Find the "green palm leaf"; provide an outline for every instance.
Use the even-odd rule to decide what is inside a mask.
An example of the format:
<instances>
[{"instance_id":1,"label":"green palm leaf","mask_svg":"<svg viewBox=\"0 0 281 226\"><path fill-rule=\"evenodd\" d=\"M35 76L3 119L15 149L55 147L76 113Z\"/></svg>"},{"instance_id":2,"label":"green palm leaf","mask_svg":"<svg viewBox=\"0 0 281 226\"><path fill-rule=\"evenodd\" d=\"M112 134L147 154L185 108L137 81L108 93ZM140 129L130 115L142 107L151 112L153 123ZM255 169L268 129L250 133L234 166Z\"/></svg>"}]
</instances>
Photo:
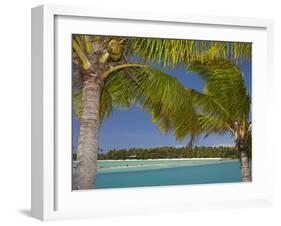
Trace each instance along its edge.
<instances>
[{"instance_id":1,"label":"green palm leaf","mask_svg":"<svg viewBox=\"0 0 281 226\"><path fill-rule=\"evenodd\" d=\"M203 63L198 62L193 64L188 68L192 71L198 72L201 77L206 81L206 85L204 89L204 94L211 98L215 102L211 105L209 101L203 100L204 104L204 111L208 114L217 114L221 117L223 116L221 110L224 110L226 116L231 116L232 121L236 121L240 119L248 118L250 110L250 98L247 91L243 77L240 71L239 67L228 61L222 59ZM228 118L228 121L231 121L229 117L226 117L224 117L225 121Z\"/></svg>"},{"instance_id":2,"label":"green palm leaf","mask_svg":"<svg viewBox=\"0 0 281 226\"><path fill-rule=\"evenodd\" d=\"M143 38L134 38L128 41L130 42L129 48L131 53L141 58L145 63L160 64L166 67L174 67L178 64L184 63L182 64L188 65L196 61L204 62L216 59L221 58L229 60L236 62L240 59L243 59L249 61L251 60L251 43L228 42L210 41L182 40L178 40Z\"/></svg>"},{"instance_id":3,"label":"green palm leaf","mask_svg":"<svg viewBox=\"0 0 281 226\"><path fill-rule=\"evenodd\" d=\"M133 105L139 104L142 108L142 109L152 115L152 122L156 123L159 129L165 133L173 132L177 139L181 140L185 138L187 134L195 137L198 129L197 120L197 116L195 112L191 96L177 79L159 70L148 67L140 68L136 67L117 70L109 75L103 87L100 99L100 122L105 118L109 118L115 108L128 108ZM76 115L80 117L82 107L81 90L73 94L73 102Z\"/></svg>"},{"instance_id":4,"label":"green palm leaf","mask_svg":"<svg viewBox=\"0 0 281 226\"><path fill-rule=\"evenodd\" d=\"M172 116L167 112L156 114L159 128L166 132L172 131L175 134L176 138L180 140L190 136L191 141L196 140L200 134L204 134L208 136L213 133L219 134L221 135L228 132L233 136L237 136L237 123L242 126L238 131L245 131L243 127L247 128L248 126L247 122L250 112L250 99L240 69L235 64L223 59L216 59L216 60L205 62L195 62L189 66L190 70L198 73L206 82L203 92L200 92L193 89L184 88L185 95L184 93L179 94L185 96L184 101L180 100L177 101L174 106L177 113L172 111ZM179 96L173 98L179 98Z\"/></svg>"},{"instance_id":5,"label":"green palm leaf","mask_svg":"<svg viewBox=\"0 0 281 226\"><path fill-rule=\"evenodd\" d=\"M187 134L195 137L198 129L196 113L193 104L191 96L186 91L185 87L175 78L159 70L149 67L147 67L140 71L137 77L141 90L139 102L143 109L150 113L152 115L152 119L164 133L173 132L177 139L181 140L185 138Z\"/></svg>"}]
</instances>

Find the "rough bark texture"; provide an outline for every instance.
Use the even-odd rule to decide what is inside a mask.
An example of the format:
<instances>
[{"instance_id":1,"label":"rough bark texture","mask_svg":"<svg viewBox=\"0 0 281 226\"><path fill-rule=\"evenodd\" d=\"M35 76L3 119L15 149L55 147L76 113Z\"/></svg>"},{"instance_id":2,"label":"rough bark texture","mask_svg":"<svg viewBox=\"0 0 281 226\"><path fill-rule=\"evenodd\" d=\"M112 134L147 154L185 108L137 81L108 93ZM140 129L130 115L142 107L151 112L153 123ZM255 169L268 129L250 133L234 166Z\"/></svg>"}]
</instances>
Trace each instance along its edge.
<instances>
[{"instance_id":1,"label":"rough bark texture","mask_svg":"<svg viewBox=\"0 0 281 226\"><path fill-rule=\"evenodd\" d=\"M241 167L241 171L242 181L245 182L249 182L253 181L251 179L251 174L250 170L249 161L247 153L247 149L245 148L239 150L240 156Z\"/></svg>"},{"instance_id":2,"label":"rough bark texture","mask_svg":"<svg viewBox=\"0 0 281 226\"><path fill-rule=\"evenodd\" d=\"M73 188L81 190L84 189L91 189L95 188L96 180L97 159L98 143L99 117L99 113L100 97L102 86L101 82L97 76L84 76L82 100L83 102L83 109L81 114L80 123L80 133L78 146L77 151L77 162L76 171Z\"/></svg>"}]
</instances>

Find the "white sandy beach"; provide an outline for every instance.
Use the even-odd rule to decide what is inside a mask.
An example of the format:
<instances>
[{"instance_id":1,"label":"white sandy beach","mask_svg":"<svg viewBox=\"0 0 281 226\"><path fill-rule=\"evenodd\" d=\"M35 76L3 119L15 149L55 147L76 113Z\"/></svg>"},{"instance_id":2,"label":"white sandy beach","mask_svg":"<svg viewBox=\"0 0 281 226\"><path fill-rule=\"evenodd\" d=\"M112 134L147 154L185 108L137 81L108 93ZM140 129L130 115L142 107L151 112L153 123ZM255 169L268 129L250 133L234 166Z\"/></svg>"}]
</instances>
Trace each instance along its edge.
<instances>
[{"instance_id":1,"label":"white sandy beach","mask_svg":"<svg viewBox=\"0 0 281 226\"><path fill-rule=\"evenodd\" d=\"M202 165L216 163L223 161L227 161L232 159L224 158L172 158L168 159L137 159L115 160L98 160L98 164L97 169L101 172L107 172L113 170L125 170L150 169L171 168L175 167L190 166ZM76 161L73 161L73 167L75 170L76 166Z\"/></svg>"},{"instance_id":2,"label":"white sandy beach","mask_svg":"<svg viewBox=\"0 0 281 226\"><path fill-rule=\"evenodd\" d=\"M190 160L201 160L199 161L209 160L207 161L214 160L216 161L221 160L229 160L229 158L169 158L167 159L132 159L116 160L98 160L98 162L102 162L115 161L163 161L168 160L166 161L177 160L185 160L183 161Z\"/></svg>"}]
</instances>

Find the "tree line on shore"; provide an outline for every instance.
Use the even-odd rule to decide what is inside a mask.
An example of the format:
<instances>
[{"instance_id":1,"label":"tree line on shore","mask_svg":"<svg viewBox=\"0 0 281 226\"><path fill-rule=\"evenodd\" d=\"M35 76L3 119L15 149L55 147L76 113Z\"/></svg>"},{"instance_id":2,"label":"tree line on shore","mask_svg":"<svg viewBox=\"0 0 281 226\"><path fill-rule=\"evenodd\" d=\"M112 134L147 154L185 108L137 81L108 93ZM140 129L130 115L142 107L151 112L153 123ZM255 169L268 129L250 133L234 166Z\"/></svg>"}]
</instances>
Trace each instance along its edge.
<instances>
[{"instance_id":1,"label":"tree line on shore","mask_svg":"<svg viewBox=\"0 0 281 226\"><path fill-rule=\"evenodd\" d=\"M214 147L196 146L192 149L185 147L180 147L180 148L169 146L163 146L165 147L147 148L138 148L122 149L116 150L118 149L112 149L105 153L98 153L98 160L114 160L137 159L157 159L178 158L224 158L239 159L239 153L235 149L235 147L228 147L222 146ZM76 160L76 153L73 153L73 160ZM249 153L249 157L251 157L251 153Z\"/></svg>"}]
</instances>

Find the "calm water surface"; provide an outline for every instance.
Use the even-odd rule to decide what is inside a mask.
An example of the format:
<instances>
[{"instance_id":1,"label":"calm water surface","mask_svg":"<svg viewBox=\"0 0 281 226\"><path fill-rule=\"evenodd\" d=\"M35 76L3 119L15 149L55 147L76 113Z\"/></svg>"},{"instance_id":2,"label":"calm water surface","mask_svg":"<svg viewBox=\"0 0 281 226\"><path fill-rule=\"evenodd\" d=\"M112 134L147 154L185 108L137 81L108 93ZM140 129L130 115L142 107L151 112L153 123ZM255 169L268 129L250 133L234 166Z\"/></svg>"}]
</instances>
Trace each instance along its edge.
<instances>
[{"instance_id":1,"label":"calm water surface","mask_svg":"<svg viewBox=\"0 0 281 226\"><path fill-rule=\"evenodd\" d=\"M157 160L139 160L135 161L98 161L98 171L96 183L96 188L100 189L103 188L115 188L138 187L153 186L178 185L220 183L241 182L240 167L240 162L237 160L224 160L222 161L214 160Z\"/></svg>"}]
</instances>

